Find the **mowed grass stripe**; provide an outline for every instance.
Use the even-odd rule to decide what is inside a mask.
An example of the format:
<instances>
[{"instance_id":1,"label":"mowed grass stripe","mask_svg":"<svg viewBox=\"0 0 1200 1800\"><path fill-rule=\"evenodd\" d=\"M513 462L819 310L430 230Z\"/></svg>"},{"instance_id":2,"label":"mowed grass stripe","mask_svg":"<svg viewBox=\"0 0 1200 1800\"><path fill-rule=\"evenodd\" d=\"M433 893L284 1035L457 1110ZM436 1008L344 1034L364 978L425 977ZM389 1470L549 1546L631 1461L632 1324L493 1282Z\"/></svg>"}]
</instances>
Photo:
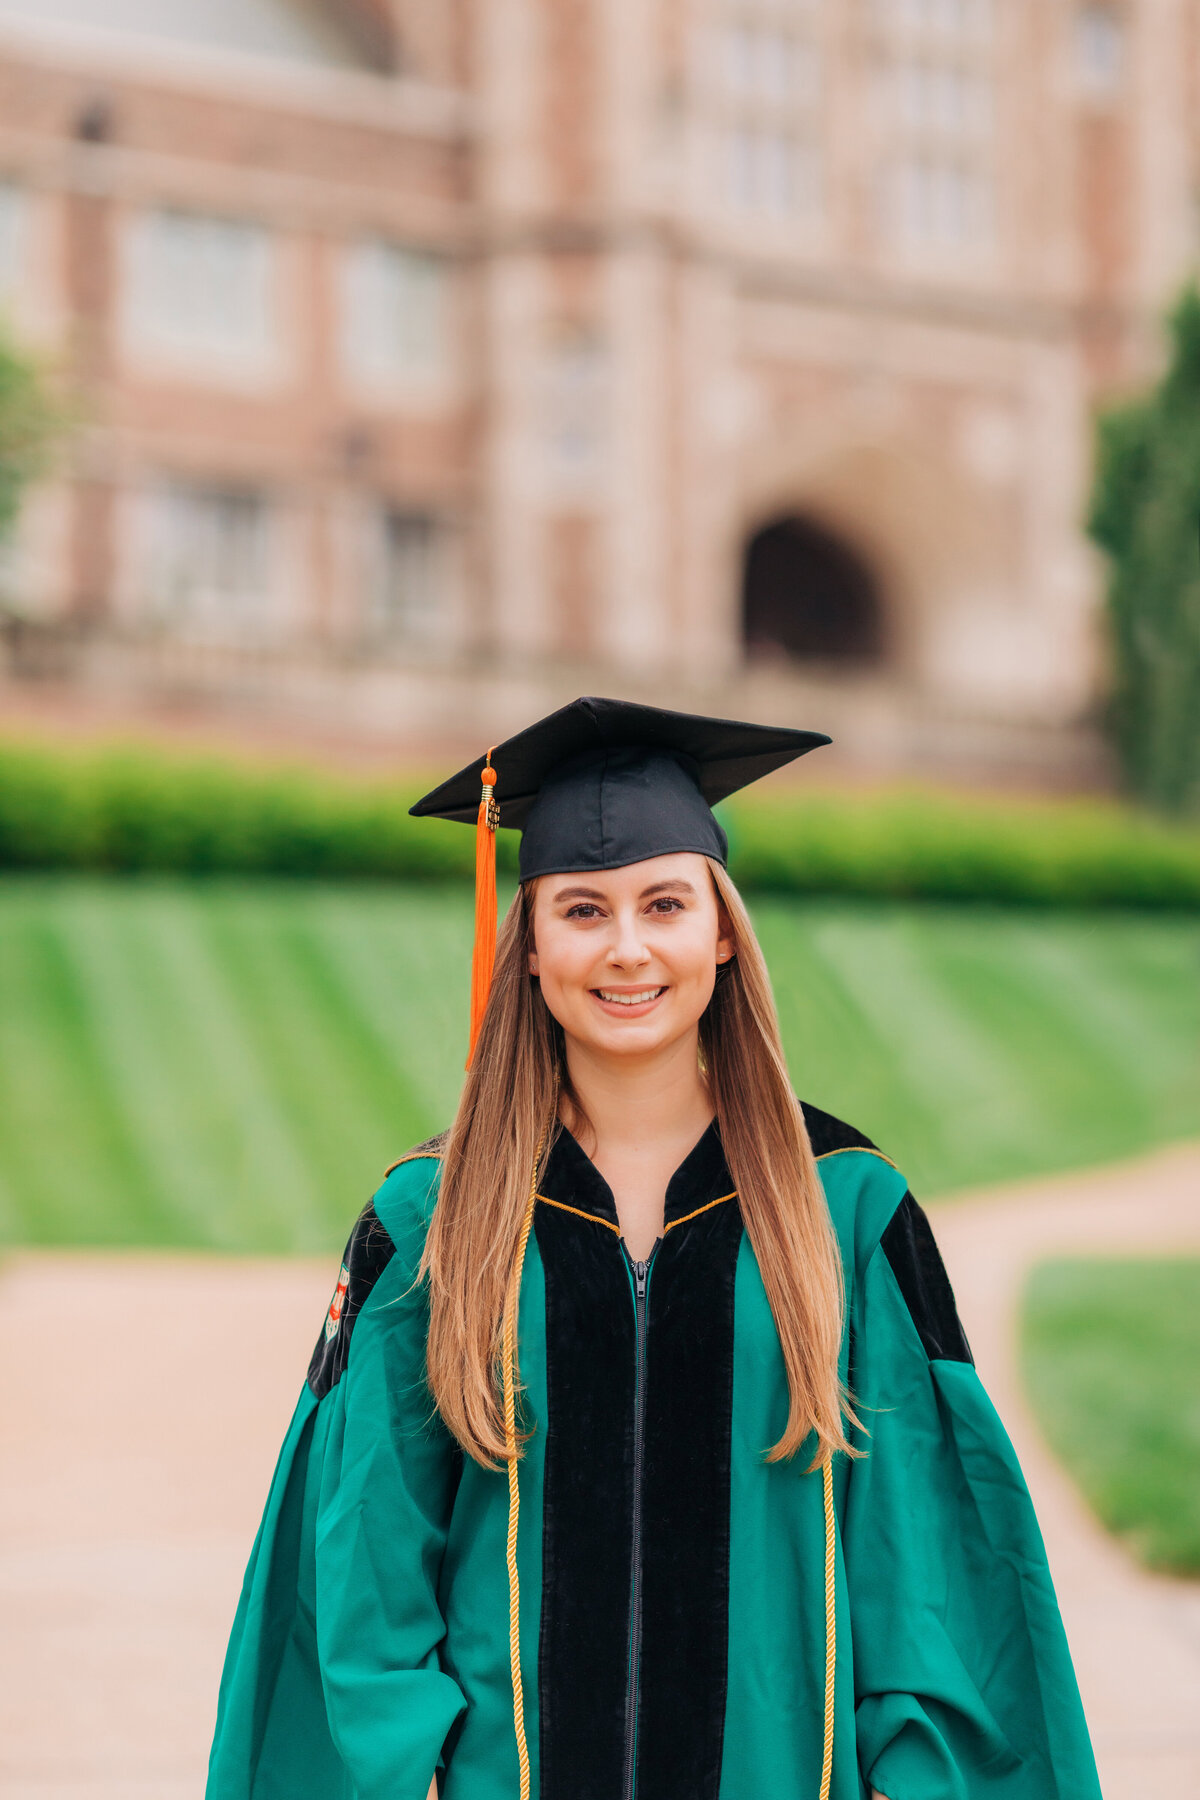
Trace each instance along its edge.
<instances>
[{"instance_id":1,"label":"mowed grass stripe","mask_svg":"<svg viewBox=\"0 0 1200 1800\"><path fill-rule=\"evenodd\" d=\"M207 1202L203 1242L218 1248L291 1249L314 1248L327 1242L328 1225L321 1188L299 1142L296 1106L279 1092L276 1064L248 1028L248 1012L256 1000L214 939L214 926L238 900L238 895L205 888L162 893L141 922L154 946L157 963L170 967L172 977L161 985L159 997L183 1054L175 1066L186 1116L195 1126L178 1148L196 1161L195 1178ZM297 1030L307 1030L307 1020L295 1016ZM176 1116L176 1108L168 1108L168 1123Z\"/></svg>"},{"instance_id":2,"label":"mowed grass stripe","mask_svg":"<svg viewBox=\"0 0 1200 1800\"><path fill-rule=\"evenodd\" d=\"M0 884L0 1231L9 1241L191 1243L246 1250L339 1249L355 1213L389 1161L451 1119L463 1075L472 908L469 891L222 881L202 884L10 878ZM1119 1156L1200 1129L1200 930L1184 921L1089 915L768 899L753 906L778 997L785 1040L798 1091L866 1131L899 1163L922 1195Z\"/></svg>"},{"instance_id":3,"label":"mowed grass stripe","mask_svg":"<svg viewBox=\"0 0 1200 1800\"><path fill-rule=\"evenodd\" d=\"M139 1181L121 1184L123 1221L108 1202L93 1208L88 1188L79 1196L89 1240L143 1233L163 1243L207 1241L213 1154L211 1139L196 1129L195 1110L210 1094L204 1070L193 1068L188 1058L187 1013L178 993L178 957L158 954L152 923L153 896L141 894L136 907L119 911L94 904L88 889L63 895L55 907L55 922L86 996L89 1031L103 1075L94 1088L136 1155Z\"/></svg>"},{"instance_id":4,"label":"mowed grass stripe","mask_svg":"<svg viewBox=\"0 0 1200 1800\"><path fill-rule=\"evenodd\" d=\"M923 1178L917 1147L936 1140L938 1117L936 1108L927 1109L924 1092L911 1077L911 1057L895 1054L871 1013L877 997L868 987L865 995L841 965L842 959L820 943L818 925L826 916L800 920L790 903L765 902L754 909L757 929L772 975L776 1002L793 1081L801 1098L839 1116L849 1111L853 1124L882 1143L910 1172L915 1184ZM847 1101L847 1071L854 1071L853 1100ZM911 1024L904 1038L911 1045Z\"/></svg>"},{"instance_id":5,"label":"mowed grass stripe","mask_svg":"<svg viewBox=\"0 0 1200 1800\"><path fill-rule=\"evenodd\" d=\"M303 909L282 916L254 900L212 912L209 922L214 950L221 957L237 999L243 1031L253 1047L282 1114L291 1119L293 1138L326 1215L338 1208L348 1228L364 1198L362 1177L347 1165L347 1146L368 1154L371 1180L381 1172L399 1132L391 1117L403 1111L403 1081L386 1047L366 1022L311 929Z\"/></svg>"},{"instance_id":6,"label":"mowed grass stripe","mask_svg":"<svg viewBox=\"0 0 1200 1800\"><path fill-rule=\"evenodd\" d=\"M820 1104L847 1111L844 1095L863 1096L857 1122L901 1163L915 1186L928 1193L1103 1160L1200 1129L1200 928L1189 921L1033 914L1021 909L841 906L831 903L757 905L754 909L770 964L797 1086ZM825 1097L843 1095L843 1108Z\"/></svg>"},{"instance_id":7,"label":"mowed grass stripe","mask_svg":"<svg viewBox=\"0 0 1200 1800\"><path fill-rule=\"evenodd\" d=\"M959 995L989 1039L1003 1045L1028 1101L1020 1135L1038 1168L1055 1168L1063 1153L1059 1146L1087 1134L1098 1157L1117 1155L1129 1131L1139 1136L1147 1127L1146 1117L1137 1118L1130 1057L1124 1045L1107 1044L1104 1034L1079 1005L1075 984L1060 989L1048 978L1052 960L1067 961L1070 952L1008 921L993 920L974 942L951 929L938 940L934 950L943 978ZM1008 1158L1007 1146L999 1144L997 1168ZM1050 950L1051 956L1037 956L1038 948Z\"/></svg>"},{"instance_id":8,"label":"mowed grass stripe","mask_svg":"<svg viewBox=\"0 0 1200 1800\"><path fill-rule=\"evenodd\" d=\"M943 921L941 930L931 929L931 922L906 910L893 914L827 916L813 926L817 944L849 984L883 1048L902 1067L907 1085L915 1092L927 1127L914 1164L899 1156L923 1190L997 1176L1010 1165L1011 1147L1037 1129L1037 1103L1004 1038L989 1031L947 966L945 935L955 922Z\"/></svg>"},{"instance_id":9,"label":"mowed grass stripe","mask_svg":"<svg viewBox=\"0 0 1200 1800\"><path fill-rule=\"evenodd\" d=\"M1180 1086L1200 1040L1200 933L1167 920L1147 935L1142 920L1084 917L1066 920L1018 912L990 913L974 928L967 910L931 938L931 952L989 1037L1005 1045L1016 1076L1026 1089L1035 1118L1033 1130L1005 1149L994 1174L1046 1172L1119 1156L1169 1136L1200 1130L1200 1084L1185 1099ZM1175 987L1184 1004L1164 1014L1149 984L1129 974L1125 955L1149 937L1174 932Z\"/></svg>"},{"instance_id":10,"label":"mowed grass stripe","mask_svg":"<svg viewBox=\"0 0 1200 1800\"><path fill-rule=\"evenodd\" d=\"M0 1228L8 1241L64 1242L83 1236L90 1241L170 1241L170 1220L157 1208L153 1186L131 1131L119 1092L121 1079L104 1054L87 954L81 959L67 948L58 893L43 893L35 883L22 884L0 911L0 1173L7 1200Z\"/></svg>"},{"instance_id":11,"label":"mowed grass stripe","mask_svg":"<svg viewBox=\"0 0 1200 1800\"><path fill-rule=\"evenodd\" d=\"M1177 1108L1186 1123L1187 1089L1200 1092L1200 983L1172 982L1172 995L1159 995L1135 962L1125 955L1126 945L1103 927L1073 941L1032 931L1025 925L1013 927L1013 957L1021 990L1037 995L1048 1033L1051 1016L1063 1034L1063 1048L1074 1048L1068 1066L1075 1074L1079 1110L1090 1115L1099 1084L1121 1093L1125 1118L1114 1117L1113 1129L1150 1133ZM1179 1044L1189 1033L1197 1048L1193 1057L1179 1056ZM1187 1005L1176 1029L1172 1022L1182 1000ZM1058 1058L1059 1080L1066 1058ZM1163 998L1170 1001L1164 1017Z\"/></svg>"},{"instance_id":12,"label":"mowed grass stripe","mask_svg":"<svg viewBox=\"0 0 1200 1800\"><path fill-rule=\"evenodd\" d=\"M462 1078L467 1038L469 964L463 948L471 943L474 901L464 889L438 895L434 906L421 890L361 893L326 888L314 894L305 912L307 926L328 962L328 975L341 983L363 1026L386 1056L396 1082L385 1112L389 1123L384 1159L390 1162L429 1132L431 1119L447 1124L447 1097L455 1095Z\"/></svg>"},{"instance_id":13,"label":"mowed grass stripe","mask_svg":"<svg viewBox=\"0 0 1200 1800\"><path fill-rule=\"evenodd\" d=\"M1082 947L1089 963L1084 979L1089 1010L1098 1019L1101 1009L1119 1009L1119 1017L1111 1021L1111 1037L1121 1045L1123 1066L1131 1066L1146 1098L1146 1106L1156 1132L1178 1137L1193 1131L1200 1086L1200 931L1194 922L1165 921L1159 933L1117 933L1108 923L1088 933ZM1100 1028L1109 1031L1110 1021L1105 1017Z\"/></svg>"},{"instance_id":14,"label":"mowed grass stripe","mask_svg":"<svg viewBox=\"0 0 1200 1800\"><path fill-rule=\"evenodd\" d=\"M75 1200L73 1236L84 1242L147 1241L241 1248L258 1237L290 1246L298 1218L316 1222L316 1208L295 1146L291 1118L271 1101L270 1071L254 1058L225 968L203 942L204 895L155 885L133 888L116 907L105 884L64 885L52 902L56 925L81 971L104 1078L93 1083L136 1154L140 1187L128 1178L109 1179L96 1169Z\"/></svg>"}]
</instances>

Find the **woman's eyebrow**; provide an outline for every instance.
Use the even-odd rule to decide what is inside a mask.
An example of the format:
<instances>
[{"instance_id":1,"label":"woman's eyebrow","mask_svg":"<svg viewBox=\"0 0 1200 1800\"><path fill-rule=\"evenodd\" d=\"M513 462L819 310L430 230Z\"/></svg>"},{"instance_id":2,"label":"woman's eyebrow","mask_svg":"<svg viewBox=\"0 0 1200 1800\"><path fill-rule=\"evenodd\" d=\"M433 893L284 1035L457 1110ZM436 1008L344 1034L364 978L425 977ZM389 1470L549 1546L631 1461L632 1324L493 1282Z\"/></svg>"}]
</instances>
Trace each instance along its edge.
<instances>
[{"instance_id":1,"label":"woman's eyebrow","mask_svg":"<svg viewBox=\"0 0 1200 1800\"><path fill-rule=\"evenodd\" d=\"M665 892L695 896L696 890L691 882L681 879L660 881L642 890L639 898L644 899L658 893Z\"/></svg>"},{"instance_id":2,"label":"woman's eyebrow","mask_svg":"<svg viewBox=\"0 0 1200 1800\"><path fill-rule=\"evenodd\" d=\"M693 884L685 879L659 881L641 891L638 898L643 900L656 894L667 892L695 897L696 890ZM581 885L573 885L557 890L553 896L553 903L557 904L572 899L583 899L603 901L606 897L603 891Z\"/></svg>"}]
</instances>

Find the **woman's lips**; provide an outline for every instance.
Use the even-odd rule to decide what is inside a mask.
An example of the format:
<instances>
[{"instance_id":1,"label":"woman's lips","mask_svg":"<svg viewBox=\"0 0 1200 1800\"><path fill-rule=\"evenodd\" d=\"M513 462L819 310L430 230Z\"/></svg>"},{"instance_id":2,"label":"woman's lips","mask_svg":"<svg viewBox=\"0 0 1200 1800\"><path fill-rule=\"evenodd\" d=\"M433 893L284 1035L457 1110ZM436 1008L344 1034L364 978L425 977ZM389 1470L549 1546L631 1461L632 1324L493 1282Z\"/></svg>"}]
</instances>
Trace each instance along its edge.
<instances>
[{"instance_id":1,"label":"woman's lips","mask_svg":"<svg viewBox=\"0 0 1200 1800\"><path fill-rule=\"evenodd\" d=\"M667 991L666 986L648 986L636 989L600 988L589 990L592 996L604 1010L614 1016L631 1017L641 1017L650 1011Z\"/></svg>"}]
</instances>

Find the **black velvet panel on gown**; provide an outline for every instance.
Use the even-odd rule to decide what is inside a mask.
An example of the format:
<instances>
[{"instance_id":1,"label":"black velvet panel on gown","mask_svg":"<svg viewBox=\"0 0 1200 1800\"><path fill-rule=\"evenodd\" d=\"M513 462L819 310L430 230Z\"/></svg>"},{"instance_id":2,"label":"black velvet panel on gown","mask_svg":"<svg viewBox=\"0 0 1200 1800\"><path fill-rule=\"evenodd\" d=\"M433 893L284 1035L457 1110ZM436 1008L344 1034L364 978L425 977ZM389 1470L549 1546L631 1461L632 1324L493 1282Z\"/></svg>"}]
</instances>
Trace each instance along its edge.
<instances>
[{"instance_id":1,"label":"black velvet panel on gown","mask_svg":"<svg viewBox=\"0 0 1200 1800\"><path fill-rule=\"evenodd\" d=\"M927 1217L910 1192L906 1193L880 1240L928 1357L973 1363L969 1344L957 1313L954 1293Z\"/></svg>"},{"instance_id":2,"label":"black velvet panel on gown","mask_svg":"<svg viewBox=\"0 0 1200 1800\"><path fill-rule=\"evenodd\" d=\"M545 1274L548 1412L544 1478L543 1543L543 1599L539 1646L541 1800L619 1800L622 1785L630 1586L635 1353L635 1324L628 1277L611 1206L608 1225L543 1203L536 1208L535 1231ZM600 1177L573 1139L563 1133L552 1151L540 1191L582 1209L596 1198L587 1170Z\"/></svg>"},{"instance_id":3,"label":"black velvet panel on gown","mask_svg":"<svg viewBox=\"0 0 1200 1800\"><path fill-rule=\"evenodd\" d=\"M621 1800L630 1658L636 1338L632 1284L610 1189L569 1133L561 1133L549 1157L534 1227L545 1272L548 1394L539 1683L542 1800ZM682 1163L667 1188L664 1232L651 1261L646 1300L646 1394L642 1526L642 1625L637 1688L637 1800L716 1800L720 1780L726 1680L729 1544L729 1484L735 1267L743 1227L715 1125Z\"/></svg>"},{"instance_id":4,"label":"black velvet panel on gown","mask_svg":"<svg viewBox=\"0 0 1200 1800\"><path fill-rule=\"evenodd\" d=\"M643 1631L638 1735L637 1800L716 1800L720 1783L727 1673L731 1434L734 1332L734 1280L743 1224L734 1198L667 1232L655 1256L649 1293L646 1442L643 1541Z\"/></svg>"}]
</instances>

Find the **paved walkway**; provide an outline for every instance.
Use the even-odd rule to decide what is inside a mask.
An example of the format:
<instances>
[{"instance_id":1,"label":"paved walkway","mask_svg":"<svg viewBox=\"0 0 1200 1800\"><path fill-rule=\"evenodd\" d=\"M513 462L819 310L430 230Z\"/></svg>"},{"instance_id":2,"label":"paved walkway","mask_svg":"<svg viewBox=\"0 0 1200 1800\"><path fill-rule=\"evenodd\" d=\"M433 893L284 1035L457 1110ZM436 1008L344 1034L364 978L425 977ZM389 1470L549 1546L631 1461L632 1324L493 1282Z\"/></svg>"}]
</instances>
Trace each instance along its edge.
<instances>
[{"instance_id":1,"label":"paved walkway","mask_svg":"<svg viewBox=\"0 0 1200 1800\"><path fill-rule=\"evenodd\" d=\"M1116 1254L1200 1252L1200 1146L1182 1146L1112 1168L1004 1189L937 1212L935 1226L980 1372L1013 1439L1038 1510L1097 1754L1105 1800L1200 1800L1200 1585L1148 1576L1101 1530L1037 1432L1017 1381L1014 1353L1015 1302L1029 1266L1047 1256L1063 1253Z\"/></svg>"},{"instance_id":2,"label":"paved walkway","mask_svg":"<svg viewBox=\"0 0 1200 1800\"><path fill-rule=\"evenodd\" d=\"M7 1376L0 1412L0 1794L7 1800L200 1800L222 1655L245 1563L277 1453L333 1285L331 1265L173 1256L21 1253L0 1265L0 1364Z\"/></svg>"},{"instance_id":3,"label":"paved walkway","mask_svg":"<svg viewBox=\"0 0 1200 1800\"><path fill-rule=\"evenodd\" d=\"M0 1366L8 1374L0 1410L0 1792L6 1800L200 1800L219 1669L240 1578L276 1454L332 1285L331 1265L173 1256L21 1253L0 1264ZM981 1370L1015 1439L1036 1497L1100 1756L1106 1800L1200 1800L1200 1588L1159 1581L1138 1572L1094 1524L1037 1439L1012 1376L1010 1329L1013 1299L1029 1262L1063 1249L1200 1249L1200 1146L1176 1149L1112 1170L1023 1186L941 1210L936 1223Z\"/></svg>"}]
</instances>

